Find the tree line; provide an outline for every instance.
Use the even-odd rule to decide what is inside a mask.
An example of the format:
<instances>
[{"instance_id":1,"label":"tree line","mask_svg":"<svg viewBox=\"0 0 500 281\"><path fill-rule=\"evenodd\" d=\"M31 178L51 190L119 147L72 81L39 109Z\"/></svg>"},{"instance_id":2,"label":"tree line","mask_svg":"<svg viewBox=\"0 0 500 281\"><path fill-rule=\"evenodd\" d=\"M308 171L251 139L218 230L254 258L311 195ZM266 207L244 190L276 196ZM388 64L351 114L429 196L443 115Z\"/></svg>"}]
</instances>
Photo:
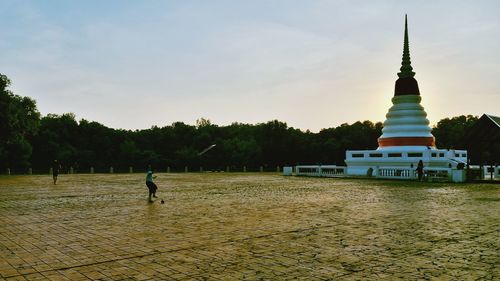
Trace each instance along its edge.
<instances>
[{"instance_id":1,"label":"tree line","mask_svg":"<svg viewBox=\"0 0 500 281\"><path fill-rule=\"evenodd\" d=\"M10 81L6 76L0 74L0 168L3 172L8 168L21 174L29 168L46 171L55 158L66 168L72 167L77 170L88 171L92 166L97 171L107 171L111 165L117 171L128 171L128 166L142 171L149 165L164 172L168 166L173 170L183 170L186 166L191 169L224 170L228 167L233 170L240 170L244 165L250 170L262 167L267 170L275 170L277 166L304 164L331 164L344 165L345 150L374 149L378 147L377 138L381 135L382 123L367 121L345 124L332 128L323 129L317 133L296 129L283 122L277 120L256 124L233 123L226 126L213 125L210 120L201 118L193 125L177 122L161 127L156 126L143 130L126 130L109 128L97 122L83 119L78 121L72 112L60 115L52 114L41 116L33 99L13 94L9 89ZM465 144L461 142L466 132L478 118L476 116L466 115L441 120L433 128L433 133L437 140L437 146L443 148L464 148ZM198 155L202 150L213 144L217 146L202 155Z\"/></svg>"}]
</instances>

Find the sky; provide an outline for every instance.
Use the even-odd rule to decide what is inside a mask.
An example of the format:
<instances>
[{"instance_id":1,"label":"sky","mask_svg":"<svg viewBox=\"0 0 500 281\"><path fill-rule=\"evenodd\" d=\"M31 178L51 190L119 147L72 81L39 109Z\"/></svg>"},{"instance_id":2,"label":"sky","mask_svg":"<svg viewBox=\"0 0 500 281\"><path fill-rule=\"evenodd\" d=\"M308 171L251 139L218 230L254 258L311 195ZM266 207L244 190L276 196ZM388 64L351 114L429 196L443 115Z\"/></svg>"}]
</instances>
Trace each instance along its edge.
<instances>
[{"instance_id":1,"label":"sky","mask_svg":"<svg viewBox=\"0 0 500 281\"><path fill-rule=\"evenodd\" d=\"M467 114L478 115L485 113L500 116L500 1L272 1L256 0L228 1L152 0L132 1L0 0L0 71L12 80L11 90L16 94L34 98L42 115L73 112L78 120L96 121L112 128L139 129L169 125L177 121L193 124L200 118L209 119L213 124L226 125L236 122L255 124L277 119L293 127L314 132L359 120L384 121L394 93L394 84L401 64L404 28L404 15L408 14L410 52L424 107L432 126L443 118Z\"/></svg>"}]
</instances>

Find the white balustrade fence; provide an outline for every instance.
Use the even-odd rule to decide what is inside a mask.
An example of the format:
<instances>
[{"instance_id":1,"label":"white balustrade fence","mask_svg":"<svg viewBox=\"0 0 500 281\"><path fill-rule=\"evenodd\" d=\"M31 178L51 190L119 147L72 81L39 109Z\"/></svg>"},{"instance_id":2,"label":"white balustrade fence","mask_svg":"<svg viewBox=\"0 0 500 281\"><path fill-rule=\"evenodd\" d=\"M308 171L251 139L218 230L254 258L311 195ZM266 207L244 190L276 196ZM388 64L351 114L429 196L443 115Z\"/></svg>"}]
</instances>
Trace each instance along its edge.
<instances>
[{"instance_id":1,"label":"white balustrade fence","mask_svg":"<svg viewBox=\"0 0 500 281\"><path fill-rule=\"evenodd\" d=\"M376 178L399 179L416 179L418 176L415 168L391 167L378 167L376 170ZM428 167L423 169L423 179L427 181L447 181L451 180L452 170L451 168L446 168Z\"/></svg>"},{"instance_id":2,"label":"white balustrade fence","mask_svg":"<svg viewBox=\"0 0 500 281\"><path fill-rule=\"evenodd\" d=\"M417 177L415 169L411 168L395 167L381 167L377 169L375 169L375 176L378 178L384 178L403 179L414 179Z\"/></svg>"},{"instance_id":3,"label":"white balustrade fence","mask_svg":"<svg viewBox=\"0 0 500 281\"><path fill-rule=\"evenodd\" d=\"M491 177L491 175L493 175L493 179L500 179L500 166L483 166L484 178L486 179L490 179Z\"/></svg>"},{"instance_id":4,"label":"white balustrade fence","mask_svg":"<svg viewBox=\"0 0 500 281\"><path fill-rule=\"evenodd\" d=\"M326 177L340 177L349 176L346 172L346 167L333 165L309 165L305 166L295 166L295 174L299 176ZM377 167L369 168L369 172L367 172L367 177L372 175L377 178L388 179L400 179L413 180L417 179L417 175L416 168L412 167ZM423 180L428 181L452 181L452 168L425 167ZM458 172L463 170L454 170Z\"/></svg>"},{"instance_id":5,"label":"white balustrade fence","mask_svg":"<svg viewBox=\"0 0 500 281\"><path fill-rule=\"evenodd\" d=\"M299 176L306 176L327 177L334 177L345 176L346 174L346 167L333 165L308 165L306 166L296 166L296 175Z\"/></svg>"},{"instance_id":6,"label":"white balustrade fence","mask_svg":"<svg viewBox=\"0 0 500 281\"><path fill-rule=\"evenodd\" d=\"M452 173L452 169L450 168L424 168L424 176L426 180L431 181L450 181L451 179Z\"/></svg>"}]
</instances>

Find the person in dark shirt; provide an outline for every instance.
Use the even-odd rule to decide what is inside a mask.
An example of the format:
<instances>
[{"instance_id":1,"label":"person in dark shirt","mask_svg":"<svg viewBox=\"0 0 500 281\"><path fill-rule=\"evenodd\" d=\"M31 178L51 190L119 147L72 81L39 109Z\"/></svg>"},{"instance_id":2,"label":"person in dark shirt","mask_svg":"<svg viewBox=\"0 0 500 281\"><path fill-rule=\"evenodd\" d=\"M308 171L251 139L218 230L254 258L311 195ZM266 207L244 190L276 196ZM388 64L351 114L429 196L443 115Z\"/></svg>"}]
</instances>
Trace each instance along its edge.
<instances>
[{"instance_id":1,"label":"person in dark shirt","mask_svg":"<svg viewBox=\"0 0 500 281\"><path fill-rule=\"evenodd\" d=\"M60 164L59 164L58 160L54 160L52 166L52 168L53 182L55 186L57 183L58 176L60 168Z\"/></svg>"},{"instance_id":2,"label":"person in dark shirt","mask_svg":"<svg viewBox=\"0 0 500 281\"><path fill-rule=\"evenodd\" d=\"M423 171L424 167L423 162L422 160L419 160L416 171L417 171L418 180L421 181L422 181L423 175Z\"/></svg>"}]
</instances>

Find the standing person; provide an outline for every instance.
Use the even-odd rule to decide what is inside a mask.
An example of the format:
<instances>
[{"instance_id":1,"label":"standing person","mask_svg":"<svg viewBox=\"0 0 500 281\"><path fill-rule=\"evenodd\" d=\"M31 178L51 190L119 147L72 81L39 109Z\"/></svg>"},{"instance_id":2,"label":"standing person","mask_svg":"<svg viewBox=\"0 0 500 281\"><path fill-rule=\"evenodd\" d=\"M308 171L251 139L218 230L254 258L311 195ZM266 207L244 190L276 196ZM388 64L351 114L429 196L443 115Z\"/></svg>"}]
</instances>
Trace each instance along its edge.
<instances>
[{"instance_id":1,"label":"standing person","mask_svg":"<svg viewBox=\"0 0 500 281\"><path fill-rule=\"evenodd\" d=\"M60 165L57 159L53 161L52 166L52 168L53 182L55 186L57 183L58 176L60 168Z\"/></svg>"},{"instance_id":2,"label":"standing person","mask_svg":"<svg viewBox=\"0 0 500 281\"><path fill-rule=\"evenodd\" d=\"M417 171L418 179L420 181L422 181L423 175L423 171L424 167L423 162L422 160L419 160L416 171Z\"/></svg>"},{"instance_id":3,"label":"standing person","mask_svg":"<svg viewBox=\"0 0 500 281\"><path fill-rule=\"evenodd\" d=\"M154 182L153 183L153 178L157 178L153 176L153 173L151 169L148 169L147 175L146 178L146 184L148 188L149 192L149 202L153 202L152 201L151 197L153 196L154 198L158 197L156 195L156 192L158 188Z\"/></svg>"}]
</instances>

